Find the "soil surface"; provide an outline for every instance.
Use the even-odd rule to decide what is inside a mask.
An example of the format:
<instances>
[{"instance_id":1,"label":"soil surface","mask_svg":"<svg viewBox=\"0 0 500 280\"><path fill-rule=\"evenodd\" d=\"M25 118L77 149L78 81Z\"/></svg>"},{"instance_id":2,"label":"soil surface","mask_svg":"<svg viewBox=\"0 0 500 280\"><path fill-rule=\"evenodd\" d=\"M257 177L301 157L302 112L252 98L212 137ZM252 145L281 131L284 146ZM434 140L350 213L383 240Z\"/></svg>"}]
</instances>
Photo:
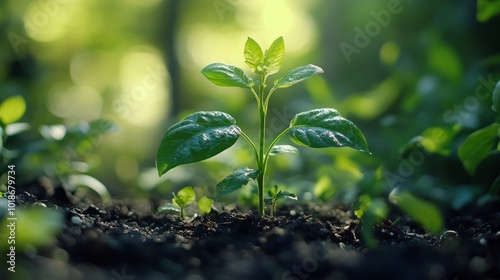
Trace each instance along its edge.
<instances>
[{"instance_id":1,"label":"soil surface","mask_svg":"<svg viewBox=\"0 0 500 280\"><path fill-rule=\"evenodd\" d=\"M93 279L120 280L187 279L191 280L210 279L224 280L261 279L334 279L338 280L359 279L413 279L417 280L434 279L500 279L500 208L494 205L474 212L451 215L446 219L445 229L441 235L429 235L417 224L403 218L396 223L388 219L373 229L380 245L369 249L360 237L360 224L349 209L336 204L282 206L275 218L240 212L234 209L213 211L208 216L199 216L185 222L174 216L155 213L160 201L113 201L106 203L78 200L60 187L37 183L28 188L16 198L20 208L39 207L34 205L42 203L51 208L57 208L64 213L65 228L57 235L55 244L37 249L30 253L18 252L17 264L30 274L27 279ZM10 275L2 271L1 279L10 279Z\"/></svg>"}]
</instances>

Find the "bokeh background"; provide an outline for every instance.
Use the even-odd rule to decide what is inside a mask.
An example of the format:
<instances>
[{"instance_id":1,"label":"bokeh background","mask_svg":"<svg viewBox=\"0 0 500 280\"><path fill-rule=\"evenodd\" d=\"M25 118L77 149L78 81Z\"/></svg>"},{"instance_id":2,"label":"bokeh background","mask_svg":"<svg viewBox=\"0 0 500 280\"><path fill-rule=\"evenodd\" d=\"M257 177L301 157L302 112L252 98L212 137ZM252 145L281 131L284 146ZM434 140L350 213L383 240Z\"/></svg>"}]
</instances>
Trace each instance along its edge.
<instances>
[{"instance_id":1,"label":"bokeh background","mask_svg":"<svg viewBox=\"0 0 500 280\"><path fill-rule=\"evenodd\" d=\"M301 65L311 63L323 68L325 73L274 95L270 105L268 135L275 135L285 128L296 113L315 108L332 107L357 124L366 136L372 155L348 149L314 150L300 147L301 155L275 157L270 161L269 184L277 184L299 194L299 200L339 198L348 202L364 192L387 195L395 185L392 174L399 176L398 183L432 200L457 200L464 205L474 200L475 194L487 191L498 174L498 153L474 176L467 173L457 156L457 148L470 133L495 121L495 114L491 109L491 94L499 76L499 19L485 12L478 16L477 1L371 0L248 1L238 0L35 0L2 0L0 6L0 100L19 95L25 99L27 110L21 121L29 124L30 129L11 138L6 146L19 152L12 158L18 169L18 179L28 183L41 177L57 178L84 173L103 183L114 197L171 197L171 192L188 185L208 195L212 194L216 183L238 166L254 167L252 152L245 141L240 141L228 151L204 162L180 167L159 178L155 168L155 157L162 135L168 127L188 114L200 110L219 110L231 114L249 135L257 135L257 107L251 94L241 89L215 87L201 75L200 70L209 63L220 62L237 66L250 73L244 62L243 46L249 35L265 49L279 36L284 36L286 52L282 69L275 77ZM436 147L420 161L401 167L405 160L400 150L416 136L427 137ZM240 202L253 201L252 187L247 187L238 195ZM115 123L117 129L105 134L108 124L102 118Z\"/></svg>"}]
</instances>

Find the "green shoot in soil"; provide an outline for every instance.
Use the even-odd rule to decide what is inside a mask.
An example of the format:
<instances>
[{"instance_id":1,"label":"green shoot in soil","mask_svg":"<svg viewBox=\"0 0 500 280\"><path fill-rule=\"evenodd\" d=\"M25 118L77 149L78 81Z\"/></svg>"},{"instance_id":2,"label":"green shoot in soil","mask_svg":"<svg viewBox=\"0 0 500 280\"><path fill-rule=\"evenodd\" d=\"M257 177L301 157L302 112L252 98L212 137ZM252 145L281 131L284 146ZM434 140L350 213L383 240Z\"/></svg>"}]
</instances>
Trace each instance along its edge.
<instances>
[{"instance_id":1,"label":"green shoot in soil","mask_svg":"<svg viewBox=\"0 0 500 280\"><path fill-rule=\"evenodd\" d=\"M266 120L270 98L277 89L287 88L323 72L320 67L310 64L301 66L288 72L283 76L274 80L273 86L267 91L267 82L269 77L280 70L285 51L284 41L282 36L273 42L267 51L263 52L258 43L249 37L244 48L245 62L257 77L255 80L246 75L241 68L221 63L214 63L205 67L201 72L209 81L216 85L226 87L238 87L248 89L257 102L257 113L259 117L259 135L257 144L237 126L234 118L226 113L218 111L203 111L194 113L169 128L164 135L157 153L157 168L159 176L179 165L197 162L216 155L232 146L241 135L249 143L254 152L257 169L253 169L246 167L240 168L230 174L216 185L216 197L220 197L240 188L251 180L257 180L259 203L259 216L264 216L264 192L268 161L271 156L288 153L297 153L297 149L288 145L276 145L278 141L287 134L295 144L315 148L338 147L348 147L361 151L368 152L368 147L365 138L359 129L350 121L340 116L337 110L330 108L317 109L299 113L291 121L289 127L284 130L270 143L266 143Z\"/></svg>"}]
</instances>

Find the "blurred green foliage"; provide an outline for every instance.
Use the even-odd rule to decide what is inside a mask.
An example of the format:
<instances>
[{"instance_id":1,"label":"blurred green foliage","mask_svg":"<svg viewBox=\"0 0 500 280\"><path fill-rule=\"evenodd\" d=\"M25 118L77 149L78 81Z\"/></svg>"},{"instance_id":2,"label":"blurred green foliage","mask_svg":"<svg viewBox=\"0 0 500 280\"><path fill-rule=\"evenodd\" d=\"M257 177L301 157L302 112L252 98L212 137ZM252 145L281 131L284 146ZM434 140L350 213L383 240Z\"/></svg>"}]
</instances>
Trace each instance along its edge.
<instances>
[{"instance_id":1,"label":"blurred green foliage","mask_svg":"<svg viewBox=\"0 0 500 280\"><path fill-rule=\"evenodd\" d=\"M239 119L241 128L250 129L256 121L252 96L241 91L211 87L199 72L207 64L218 61L248 69L241 61L241 47L249 35L265 45L282 35L287 44L283 74L297 64L313 63L323 68L326 74L276 96L270 104L268 134L270 138L283 129L297 112L319 107L332 107L357 124L366 137L373 155L357 154L348 150L324 151L299 150L303 156L278 158L269 167L271 173L302 201L338 199L351 202L365 193L373 199L387 196L395 186L419 199L439 205L441 210L474 207L484 203L486 194L495 186L498 190L499 162L498 136L490 138L492 147L479 161L474 161L474 173L466 172L473 167L459 156L459 147L473 132L499 121L498 114L492 110L492 95L500 74L500 61L498 27L500 22L498 1L411 1L381 0L247 1L137 0L115 1L8 0L0 2L0 102L14 96L22 96L26 102L26 112L20 121L35 128L59 124L71 127L100 118L110 119L120 127L120 131L105 137L93 151L95 166L89 174L103 182L114 196L145 196L160 194L164 196L189 184L205 193L213 193L215 184L235 167L251 164L252 154L242 142L207 162L173 171L168 178L157 179L154 159L162 134L172 123L197 110L222 110ZM33 128L17 141L24 143L39 136ZM401 155L399 150L413 139L412 144ZM250 193L239 201L254 201ZM32 171L28 168L17 172L27 175ZM383 206L372 214L386 213ZM340 45L349 46L349 57ZM50 161L50 157L41 157L39 161Z\"/></svg>"}]
</instances>

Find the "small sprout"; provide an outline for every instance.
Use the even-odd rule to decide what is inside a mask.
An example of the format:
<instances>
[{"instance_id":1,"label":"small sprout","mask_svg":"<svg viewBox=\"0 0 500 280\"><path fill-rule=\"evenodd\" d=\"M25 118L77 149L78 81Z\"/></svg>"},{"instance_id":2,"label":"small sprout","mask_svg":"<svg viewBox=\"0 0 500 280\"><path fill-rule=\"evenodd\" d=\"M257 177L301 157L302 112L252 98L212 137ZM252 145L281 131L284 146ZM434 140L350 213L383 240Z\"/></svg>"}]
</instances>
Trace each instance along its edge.
<instances>
[{"instance_id":1,"label":"small sprout","mask_svg":"<svg viewBox=\"0 0 500 280\"><path fill-rule=\"evenodd\" d=\"M177 195L173 192L174 197L172 200L173 205L174 205L180 208L180 215L182 219L185 219L185 207L191 204L196 200L196 196L194 191L192 187L184 187L184 188L178 191Z\"/></svg>"},{"instance_id":2,"label":"small sprout","mask_svg":"<svg viewBox=\"0 0 500 280\"><path fill-rule=\"evenodd\" d=\"M272 190L267 191L269 196L265 197L265 202L267 203L271 203L271 217L274 217L275 213L276 204L279 199L287 198L290 199L297 200L297 196L295 194L285 191L279 190L278 192L278 186L276 185L270 189Z\"/></svg>"},{"instance_id":3,"label":"small sprout","mask_svg":"<svg viewBox=\"0 0 500 280\"><path fill-rule=\"evenodd\" d=\"M197 203L199 209L202 214L208 214L211 212L211 208L214 201L211 199L205 196L201 198L200 198Z\"/></svg>"}]
</instances>

